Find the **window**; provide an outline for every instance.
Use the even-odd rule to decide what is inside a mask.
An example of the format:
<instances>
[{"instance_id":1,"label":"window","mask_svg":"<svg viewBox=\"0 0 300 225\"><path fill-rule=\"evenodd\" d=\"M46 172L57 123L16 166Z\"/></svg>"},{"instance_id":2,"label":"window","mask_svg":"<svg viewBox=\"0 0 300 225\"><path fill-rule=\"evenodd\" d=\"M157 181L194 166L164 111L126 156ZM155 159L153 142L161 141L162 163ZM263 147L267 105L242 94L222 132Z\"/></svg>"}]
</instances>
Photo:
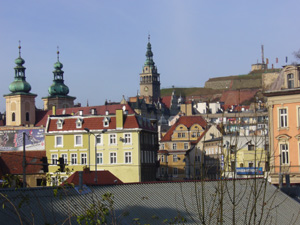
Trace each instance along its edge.
<instances>
[{"instance_id":1,"label":"window","mask_svg":"<svg viewBox=\"0 0 300 225\"><path fill-rule=\"evenodd\" d=\"M254 145L248 145L248 150L251 151L249 150L254 150Z\"/></svg>"},{"instance_id":2,"label":"window","mask_svg":"<svg viewBox=\"0 0 300 225\"><path fill-rule=\"evenodd\" d=\"M131 152L125 152L125 163L131 163L132 161L132 159Z\"/></svg>"},{"instance_id":3,"label":"window","mask_svg":"<svg viewBox=\"0 0 300 225\"><path fill-rule=\"evenodd\" d=\"M61 156L64 160L64 164L68 164L68 158L66 153L62 153L64 154L61 154Z\"/></svg>"},{"instance_id":4,"label":"window","mask_svg":"<svg viewBox=\"0 0 300 225\"><path fill-rule=\"evenodd\" d=\"M82 128L82 119L79 119L79 117L76 121L76 128Z\"/></svg>"},{"instance_id":5,"label":"window","mask_svg":"<svg viewBox=\"0 0 300 225\"><path fill-rule=\"evenodd\" d=\"M171 149L176 150L177 148L177 144L175 143L173 143L173 148Z\"/></svg>"},{"instance_id":6,"label":"window","mask_svg":"<svg viewBox=\"0 0 300 225\"><path fill-rule=\"evenodd\" d=\"M188 143L184 143L184 148L185 150L188 149Z\"/></svg>"},{"instance_id":7,"label":"window","mask_svg":"<svg viewBox=\"0 0 300 225\"><path fill-rule=\"evenodd\" d=\"M163 144L161 144L161 150L164 150L165 149L165 145Z\"/></svg>"},{"instance_id":8,"label":"window","mask_svg":"<svg viewBox=\"0 0 300 225\"><path fill-rule=\"evenodd\" d=\"M103 125L104 127L108 127L109 125L110 118L109 117L105 117L103 121ZM106 112L107 112L107 111L106 110Z\"/></svg>"},{"instance_id":9,"label":"window","mask_svg":"<svg viewBox=\"0 0 300 225\"><path fill-rule=\"evenodd\" d=\"M97 135L96 134L95 140L97 145L102 145L102 138L101 134Z\"/></svg>"},{"instance_id":10,"label":"window","mask_svg":"<svg viewBox=\"0 0 300 225\"><path fill-rule=\"evenodd\" d=\"M164 155L161 155L161 162L164 162Z\"/></svg>"},{"instance_id":11,"label":"window","mask_svg":"<svg viewBox=\"0 0 300 225\"><path fill-rule=\"evenodd\" d=\"M178 159L177 155L173 155L173 162L177 162L178 160Z\"/></svg>"},{"instance_id":12,"label":"window","mask_svg":"<svg viewBox=\"0 0 300 225\"><path fill-rule=\"evenodd\" d=\"M173 176L176 177L178 176L178 168L173 168Z\"/></svg>"},{"instance_id":13,"label":"window","mask_svg":"<svg viewBox=\"0 0 300 225\"><path fill-rule=\"evenodd\" d=\"M116 145L116 134L110 134L109 143L109 144L114 145Z\"/></svg>"},{"instance_id":14,"label":"window","mask_svg":"<svg viewBox=\"0 0 300 225\"><path fill-rule=\"evenodd\" d=\"M161 170L161 175L164 175L165 173L164 167L162 167Z\"/></svg>"},{"instance_id":15,"label":"window","mask_svg":"<svg viewBox=\"0 0 300 225\"><path fill-rule=\"evenodd\" d=\"M51 177L51 184L54 186L58 186L58 178L56 177Z\"/></svg>"},{"instance_id":16,"label":"window","mask_svg":"<svg viewBox=\"0 0 300 225\"><path fill-rule=\"evenodd\" d=\"M28 123L29 119L29 112L26 112L26 120Z\"/></svg>"},{"instance_id":17,"label":"window","mask_svg":"<svg viewBox=\"0 0 300 225\"><path fill-rule=\"evenodd\" d=\"M63 120L59 120L61 119L57 120L57 124L56 122L57 125L57 129L62 129L63 127Z\"/></svg>"},{"instance_id":18,"label":"window","mask_svg":"<svg viewBox=\"0 0 300 225\"><path fill-rule=\"evenodd\" d=\"M61 136L56 136L55 139L55 146L58 147L62 147L63 145L63 137Z\"/></svg>"},{"instance_id":19,"label":"window","mask_svg":"<svg viewBox=\"0 0 300 225\"><path fill-rule=\"evenodd\" d=\"M113 152L111 152L110 155L110 164L116 164L117 162L117 153Z\"/></svg>"},{"instance_id":20,"label":"window","mask_svg":"<svg viewBox=\"0 0 300 225\"><path fill-rule=\"evenodd\" d=\"M124 134L124 143L127 144L131 144L131 134Z\"/></svg>"},{"instance_id":21,"label":"window","mask_svg":"<svg viewBox=\"0 0 300 225\"><path fill-rule=\"evenodd\" d=\"M281 163L284 164L289 164L289 156L288 145L286 144L280 144L281 156Z\"/></svg>"},{"instance_id":22,"label":"window","mask_svg":"<svg viewBox=\"0 0 300 225\"><path fill-rule=\"evenodd\" d=\"M82 135L75 135L75 146L82 146Z\"/></svg>"},{"instance_id":23,"label":"window","mask_svg":"<svg viewBox=\"0 0 300 225\"><path fill-rule=\"evenodd\" d=\"M81 153L81 163L82 165L86 165L87 163L87 154L85 153Z\"/></svg>"},{"instance_id":24,"label":"window","mask_svg":"<svg viewBox=\"0 0 300 225\"><path fill-rule=\"evenodd\" d=\"M185 133L182 133L182 138L185 138Z\"/></svg>"},{"instance_id":25,"label":"window","mask_svg":"<svg viewBox=\"0 0 300 225\"><path fill-rule=\"evenodd\" d=\"M192 137L196 137L196 134L198 133L194 132L192 133Z\"/></svg>"},{"instance_id":26,"label":"window","mask_svg":"<svg viewBox=\"0 0 300 225\"><path fill-rule=\"evenodd\" d=\"M57 164L58 156L57 154L51 154L51 162L54 166L55 165Z\"/></svg>"},{"instance_id":27,"label":"window","mask_svg":"<svg viewBox=\"0 0 300 225\"><path fill-rule=\"evenodd\" d=\"M294 88L294 74L288 74L287 77L288 88Z\"/></svg>"},{"instance_id":28,"label":"window","mask_svg":"<svg viewBox=\"0 0 300 225\"><path fill-rule=\"evenodd\" d=\"M12 116L12 120L14 123L15 119L15 113L13 111Z\"/></svg>"},{"instance_id":29,"label":"window","mask_svg":"<svg viewBox=\"0 0 300 225\"><path fill-rule=\"evenodd\" d=\"M71 154L71 163L72 165L76 165L77 163L77 155L78 154L75 153Z\"/></svg>"},{"instance_id":30,"label":"window","mask_svg":"<svg viewBox=\"0 0 300 225\"><path fill-rule=\"evenodd\" d=\"M97 153L97 158L96 163L99 164L103 164L103 154L101 153Z\"/></svg>"},{"instance_id":31,"label":"window","mask_svg":"<svg viewBox=\"0 0 300 225\"><path fill-rule=\"evenodd\" d=\"M279 127L287 127L287 109L279 109Z\"/></svg>"},{"instance_id":32,"label":"window","mask_svg":"<svg viewBox=\"0 0 300 225\"><path fill-rule=\"evenodd\" d=\"M253 162L249 162L248 165L248 167L253 168Z\"/></svg>"}]
</instances>

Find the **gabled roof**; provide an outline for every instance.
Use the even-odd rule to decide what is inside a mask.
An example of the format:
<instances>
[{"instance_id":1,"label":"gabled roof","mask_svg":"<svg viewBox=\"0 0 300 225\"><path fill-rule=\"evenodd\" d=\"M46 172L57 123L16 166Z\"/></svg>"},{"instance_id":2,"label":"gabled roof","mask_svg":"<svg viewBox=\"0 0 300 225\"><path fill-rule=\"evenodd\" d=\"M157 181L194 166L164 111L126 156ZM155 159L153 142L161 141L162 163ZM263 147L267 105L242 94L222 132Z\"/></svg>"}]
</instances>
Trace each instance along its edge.
<instances>
[{"instance_id":1,"label":"gabled roof","mask_svg":"<svg viewBox=\"0 0 300 225\"><path fill-rule=\"evenodd\" d=\"M2 176L8 174L12 174L19 175L23 173L22 160L23 162L23 151L1 151L0 158L0 176ZM40 160L41 158L46 156L46 151L26 151L26 162L29 163L42 163ZM40 165L27 165L26 168L26 174L34 174L43 173L41 170L42 166Z\"/></svg>"},{"instance_id":2,"label":"gabled roof","mask_svg":"<svg viewBox=\"0 0 300 225\"><path fill-rule=\"evenodd\" d=\"M172 96L165 96L161 98L161 101L169 110L171 106L171 102Z\"/></svg>"},{"instance_id":3,"label":"gabled roof","mask_svg":"<svg viewBox=\"0 0 300 225\"><path fill-rule=\"evenodd\" d=\"M171 126L171 127L163 137L162 136L161 142L167 141L171 141L171 138L173 133L177 126L181 124L186 126L188 128L195 124L199 124L201 127L205 128L207 124L205 120L201 117L203 116L183 116L179 118L175 124Z\"/></svg>"},{"instance_id":4,"label":"gabled roof","mask_svg":"<svg viewBox=\"0 0 300 225\"><path fill-rule=\"evenodd\" d=\"M128 110L128 114L133 114L135 113L133 109L127 104L115 104L113 105L105 105L97 106L81 107L77 107L61 109L56 109L56 115L79 115L79 112L82 111L82 115L92 115L91 111L94 109L96 110L96 114L99 115L105 115L107 110L110 114L115 114L116 109L122 109L125 105L127 112ZM49 111L37 111L36 114L36 125L34 126L43 126L45 127L47 122L48 116L52 115L53 114L52 110L47 110Z\"/></svg>"},{"instance_id":5,"label":"gabled roof","mask_svg":"<svg viewBox=\"0 0 300 225\"><path fill-rule=\"evenodd\" d=\"M84 215L91 206L100 203L104 194L111 193L113 197L113 210L107 218L107 224L134 224L137 220L141 224L163 224L167 218L168 222L175 221L174 224L219 224L221 219L224 225L233 224L233 214L235 218L235 224L253 224L257 223L266 224L300 224L300 219L299 215L300 207L299 203L282 192L276 187L270 184L264 179L246 179L233 181L229 180L215 181L165 182L141 183L114 185L88 186L90 192L80 193L71 187L60 188L54 187L16 189L2 189L1 192L6 199L2 198L3 207L0 211L0 219L7 224L20 224L20 220L25 224L77 224L77 216ZM235 190L236 202L232 203L233 189ZM203 208L204 214L202 218L202 205L196 204L204 201ZM186 221L176 220L184 217ZM256 189L257 193L253 198L253 194ZM221 207L223 213L218 213ZM224 191L219 191L222 186Z\"/></svg>"},{"instance_id":6,"label":"gabled roof","mask_svg":"<svg viewBox=\"0 0 300 225\"><path fill-rule=\"evenodd\" d=\"M96 171L91 171L88 169L84 169L86 170L82 171L83 184L88 185L106 185L119 184L123 184L123 182L109 171L100 171L94 172ZM65 182L76 185L79 185L79 171L77 171L71 175ZM95 178L97 175L97 183L95 182Z\"/></svg>"}]
</instances>

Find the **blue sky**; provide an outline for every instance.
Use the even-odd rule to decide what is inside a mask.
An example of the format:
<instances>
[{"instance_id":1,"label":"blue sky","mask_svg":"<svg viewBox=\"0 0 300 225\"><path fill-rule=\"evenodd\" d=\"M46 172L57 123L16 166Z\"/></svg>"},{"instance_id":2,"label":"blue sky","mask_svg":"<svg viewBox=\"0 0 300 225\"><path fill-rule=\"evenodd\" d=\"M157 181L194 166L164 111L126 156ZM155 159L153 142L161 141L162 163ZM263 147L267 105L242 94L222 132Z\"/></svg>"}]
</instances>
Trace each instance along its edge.
<instances>
[{"instance_id":1,"label":"blue sky","mask_svg":"<svg viewBox=\"0 0 300 225\"><path fill-rule=\"evenodd\" d=\"M65 83L70 89L69 95L77 97L76 101L85 106L88 100L90 105L103 105L105 100L120 101L123 97L135 96L139 88L139 74L145 61L145 57L148 33L150 33L154 60L161 75L161 87L203 87L208 78L249 73L253 63L261 60L261 45L264 44L265 56L277 68L285 64L285 56L289 57L289 64L295 60L292 53L300 48L299 10L300 0L288 1L271 0L261 1L228 0L224 1L180 0L106 0L19 0L9 1L1 0L0 5L0 57L1 95L9 93L8 87L14 76L14 61L18 56L18 41L21 40L22 56L25 60L27 81L32 85L32 93L38 94L36 104L39 109L43 106L41 98L47 96L53 77L53 65L56 61L57 45L60 49L60 60L63 64ZM0 111L5 112L5 98L0 98ZM279 57L279 63L275 64L275 57Z\"/></svg>"}]
</instances>

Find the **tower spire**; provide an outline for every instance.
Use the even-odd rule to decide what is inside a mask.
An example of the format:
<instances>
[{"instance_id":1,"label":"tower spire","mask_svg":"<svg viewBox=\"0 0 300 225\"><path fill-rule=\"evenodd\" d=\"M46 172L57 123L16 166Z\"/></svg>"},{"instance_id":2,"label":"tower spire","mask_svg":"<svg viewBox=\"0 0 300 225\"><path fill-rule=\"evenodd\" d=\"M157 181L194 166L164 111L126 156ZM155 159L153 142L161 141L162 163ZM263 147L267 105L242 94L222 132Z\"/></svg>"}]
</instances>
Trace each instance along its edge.
<instances>
[{"instance_id":1,"label":"tower spire","mask_svg":"<svg viewBox=\"0 0 300 225\"><path fill-rule=\"evenodd\" d=\"M59 63L59 52L60 54L59 50L59 46L57 46L57 60Z\"/></svg>"},{"instance_id":2,"label":"tower spire","mask_svg":"<svg viewBox=\"0 0 300 225\"><path fill-rule=\"evenodd\" d=\"M150 33L148 36L148 42L147 47L146 58L145 67L146 65L150 66L154 66L155 64L153 60L153 54L150 41Z\"/></svg>"},{"instance_id":3,"label":"tower spire","mask_svg":"<svg viewBox=\"0 0 300 225\"><path fill-rule=\"evenodd\" d=\"M19 39L19 47L18 45L19 51L19 56L21 59L21 41Z\"/></svg>"}]
</instances>

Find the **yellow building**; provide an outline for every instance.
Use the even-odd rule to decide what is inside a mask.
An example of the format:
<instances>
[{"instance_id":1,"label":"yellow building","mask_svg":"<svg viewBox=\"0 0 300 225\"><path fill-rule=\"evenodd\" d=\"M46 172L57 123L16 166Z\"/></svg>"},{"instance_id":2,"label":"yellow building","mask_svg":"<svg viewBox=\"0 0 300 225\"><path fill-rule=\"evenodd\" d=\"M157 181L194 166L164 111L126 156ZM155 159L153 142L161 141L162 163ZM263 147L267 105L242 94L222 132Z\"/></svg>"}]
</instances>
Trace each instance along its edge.
<instances>
[{"instance_id":1,"label":"yellow building","mask_svg":"<svg viewBox=\"0 0 300 225\"><path fill-rule=\"evenodd\" d=\"M234 177L239 178L244 178L251 177L255 176L255 170L256 172L256 176L262 176L266 175L265 172L267 172L269 168L268 151L268 138L264 136L241 136L227 135L223 137L223 162L223 166L224 176L230 178Z\"/></svg>"},{"instance_id":2,"label":"yellow building","mask_svg":"<svg viewBox=\"0 0 300 225\"><path fill-rule=\"evenodd\" d=\"M164 180L170 179L175 180L191 179L193 176L193 170L188 166L190 161L194 161L189 159L190 152L194 150L195 146L206 127L206 123L204 119L200 116L181 116L178 120L167 132L161 139L160 144L160 149L158 153L158 158L160 162L160 166L157 175L158 178Z\"/></svg>"},{"instance_id":3,"label":"yellow building","mask_svg":"<svg viewBox=\"0 0 300 225\"><path fill-rule=\"evenodd\" d=\"M136 115L133 113L129 115L125 105L122 109L111 110L101 114L84 116L85 115L74 116L70 115L50 116L48 120L45 134L46 144L46 152L49 162L51 158L51 164L56 164L58 159L62 157L67 165L66 168L73 171L82 171L84 167L89 167L91 171L96 170L108 170L123 182L138 182L155 180L157 147L158 146L157 135L157 128L151 124L149 120ZM57 183L56 176L56 171L60 168L56 165L49 165L49 172L53 183ZM61 177L67 178L67 173L61 173Z\"/></svg>"}]
</instances>

